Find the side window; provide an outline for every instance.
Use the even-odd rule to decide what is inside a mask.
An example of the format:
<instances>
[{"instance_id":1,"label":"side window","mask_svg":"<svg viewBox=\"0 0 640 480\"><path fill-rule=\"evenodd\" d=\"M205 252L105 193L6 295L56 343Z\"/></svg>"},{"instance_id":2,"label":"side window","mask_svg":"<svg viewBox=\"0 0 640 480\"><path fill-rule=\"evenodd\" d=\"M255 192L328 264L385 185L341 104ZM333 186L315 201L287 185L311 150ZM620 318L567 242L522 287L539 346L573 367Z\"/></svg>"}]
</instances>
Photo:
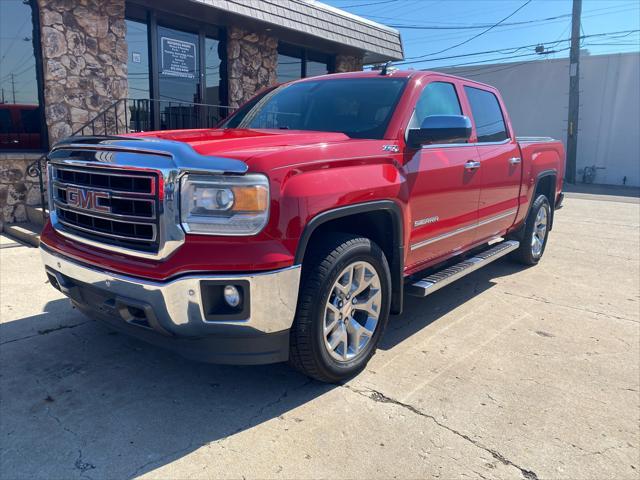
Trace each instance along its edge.
<instances>
[{"instance_id":1,"label":"side window","mask_svg":"<svg viewBox=\"0 0 640 480\"><path fill-rule=\"evenodd\" d=\"M491 92L471 87L464 86L465 92L469 101L474 119L478 140L479 143L488 142L498 142L509 138L500 105L495 95Z\"/></svg>"},{"instance_id":2,"label":"side window","mask_svg":"<svg viewBox=\"0 0 640 480\"><path fill-rule=\"evenodd\" d=\"M436 115L462 115L460 104L453 84L444 82L432 82L426 86L417 102L414 114L411 120L410 128L419 128L427 116Z\"/></svg>"}]
</instances>

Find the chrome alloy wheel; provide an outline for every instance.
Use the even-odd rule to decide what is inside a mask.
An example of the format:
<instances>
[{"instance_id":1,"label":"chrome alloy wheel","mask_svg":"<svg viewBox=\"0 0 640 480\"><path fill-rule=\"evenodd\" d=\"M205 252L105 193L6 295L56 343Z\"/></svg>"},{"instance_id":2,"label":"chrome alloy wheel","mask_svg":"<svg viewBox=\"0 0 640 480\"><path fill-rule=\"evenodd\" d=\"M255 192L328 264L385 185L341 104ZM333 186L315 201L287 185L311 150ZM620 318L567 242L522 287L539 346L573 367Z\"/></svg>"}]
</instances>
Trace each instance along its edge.
<instances>
[{"instance_id":1,"label":"chrome alloy wheel","mask_svg":"<svg viewBox=\"0 0 640 480\"><path fill-rule=\"evenodd\" d=\"M381 283L378 274L375 269L370 263L363 261L357 261L346 267L340 274L331 289L324 313L323 329L325 346L331 357L340 362L351 361L360 355L371 340L378 324L382 302Z\"/></svg>"},{"instance_id":2,"label":"chrome alloy wheel","mask_svg":"<svg viewBox=\"0 0 640 480\"><path fill-rule=\"evenodd\" d=\"M548 226L548 215L545 208L541 207L536 215L531 241L532 255L537 258L541 256Z\"/></svg>"}]
</instances>

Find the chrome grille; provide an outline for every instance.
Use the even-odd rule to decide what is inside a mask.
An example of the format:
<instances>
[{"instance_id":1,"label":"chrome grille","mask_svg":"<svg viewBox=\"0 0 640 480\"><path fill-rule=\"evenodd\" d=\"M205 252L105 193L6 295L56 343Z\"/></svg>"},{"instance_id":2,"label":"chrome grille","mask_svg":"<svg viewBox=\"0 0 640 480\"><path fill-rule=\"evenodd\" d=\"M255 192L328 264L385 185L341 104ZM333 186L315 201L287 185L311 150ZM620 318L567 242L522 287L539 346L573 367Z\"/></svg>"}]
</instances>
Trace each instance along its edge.
<instances>
[{"instance_id":1,"label":"chrome grille","mask_svg":"<svg viewBox=\"0 0 640 480\"><path fill-rule=\"evenodd\" d=\"M69 168L56 166L54 169L55 176L57 181L67 184L77 186L100 189L106 189L112 192L124 192L136 194L140 194L155 195L156 176L145 174L135 175L131 173L126 173L110 171L93 171L85 169Z\"/></svg>"},{"instance_id":2,"label":"chrome grille","mask_svg":"<svg viewBox=\"0 0 640 480\"><path fill-rule=\"evenodd\" d=\"M51 187L53 206L59 222L67 229L79 236L104 243L147 252L156 252L158 248L159 208L157 192L159 180L157 174L146 172L136 172L102 168L96 169L54 165L52 169Z\"/></svg>"}]
</instances>

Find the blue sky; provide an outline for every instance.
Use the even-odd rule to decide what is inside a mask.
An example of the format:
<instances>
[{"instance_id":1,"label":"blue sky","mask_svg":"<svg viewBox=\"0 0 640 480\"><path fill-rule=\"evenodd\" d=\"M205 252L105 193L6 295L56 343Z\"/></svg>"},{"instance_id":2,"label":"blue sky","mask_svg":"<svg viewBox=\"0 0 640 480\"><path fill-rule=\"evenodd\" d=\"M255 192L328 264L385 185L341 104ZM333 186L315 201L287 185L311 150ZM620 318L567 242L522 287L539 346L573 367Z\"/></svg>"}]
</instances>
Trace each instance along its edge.
<instances>
[{"instance_id":1,"label":"blue sky","mask_svg":"<svg viewBox=\"0 0 640 480\"><path fill-rule=\"evenodd\" d=\"M327 4L396 28L401 32L406 58L419 57L405 67L424 68L471 64L479 62L496 63L549 58L560 58L568 56L569 39L571 32L572 0L532 0L525 6L526 0L322 0ZM585 36L596 34L640 29L640 0L583 0L582 31ZM582 44L592 55L636 51L640 50L640 32L585 38ZM467 40L516 11L519 7L523 7L504 22L504 24L560 17L550 20L508 26L499 26L463 45L453 46ZM539 43L546 45L548 50L557 51L547 55L533 55L533 46L516 50L511 47L521 47ZM499 52L456 58L441 58L480 52L499 50ZM460 26L481 28L451 29Z\"/></svg>"}]
</instances>

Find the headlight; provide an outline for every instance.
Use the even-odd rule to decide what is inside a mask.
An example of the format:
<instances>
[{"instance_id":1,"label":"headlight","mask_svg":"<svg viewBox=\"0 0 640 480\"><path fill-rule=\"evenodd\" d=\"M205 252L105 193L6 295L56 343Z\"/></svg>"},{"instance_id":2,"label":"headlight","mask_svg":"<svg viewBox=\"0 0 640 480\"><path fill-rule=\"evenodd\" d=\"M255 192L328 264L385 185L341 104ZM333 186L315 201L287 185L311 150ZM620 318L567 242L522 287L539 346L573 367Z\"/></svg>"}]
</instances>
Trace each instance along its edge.
<instances>
[{"instance_id":1,"label":"headlight","mask_svg":"<svg viewBox=\"0 0 640 480\"><path fill-rule=\"evenodd\" d=\"M184 230L188 233L219 235L252 235L261 231L267 223L269 203L269 187L268 180L264 175L254 174L242 176L230 176L189 174L182 177L180 194L181 206L181 220Z\"/></svg>"}]
</instances>

